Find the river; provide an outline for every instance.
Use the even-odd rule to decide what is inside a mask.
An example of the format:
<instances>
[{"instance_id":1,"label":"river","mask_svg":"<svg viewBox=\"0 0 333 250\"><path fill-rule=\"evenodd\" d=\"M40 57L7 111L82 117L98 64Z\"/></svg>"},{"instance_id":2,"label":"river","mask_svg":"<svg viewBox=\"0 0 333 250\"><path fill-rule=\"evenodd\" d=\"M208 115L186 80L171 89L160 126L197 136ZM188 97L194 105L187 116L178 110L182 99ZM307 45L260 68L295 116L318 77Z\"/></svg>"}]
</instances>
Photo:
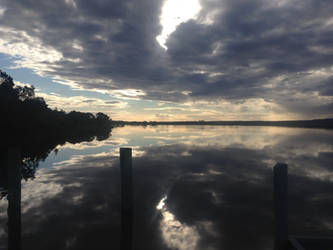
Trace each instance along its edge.
<instances>
[{"instance_id":1,"label":"river","mask_svg":"<svg viewBox=\"0 0 333 250\"><path fill-rule=\"evenodd\" d=\"M158 126L154 127L127 126L112 129L112 135L107 139L59 146L44 161L40 162L34 179L22 180L21 210L22 226L22 249L120 249L121 229L119 147L131 147L133 151L133 186L134 192L133 249L177 249L182 250L249 249L264 250L273 248L274 231L273 182L272 168L278 162L287 163L289 172L289 233L297 235L320 236L330 236L333 232L333 130L271 127L213 126ZM0 238L6 239L7 202L4 198L0 203Z\"/></svg>"}]
</instances>

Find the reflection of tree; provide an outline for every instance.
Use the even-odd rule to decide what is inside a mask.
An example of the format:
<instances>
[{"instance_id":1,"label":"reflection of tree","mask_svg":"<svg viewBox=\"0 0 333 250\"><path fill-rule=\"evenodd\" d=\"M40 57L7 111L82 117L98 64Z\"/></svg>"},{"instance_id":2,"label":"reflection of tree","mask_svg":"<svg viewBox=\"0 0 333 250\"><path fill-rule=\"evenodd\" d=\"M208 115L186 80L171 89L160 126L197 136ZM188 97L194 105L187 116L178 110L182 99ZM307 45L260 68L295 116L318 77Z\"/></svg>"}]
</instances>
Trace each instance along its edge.
<instances>
[{"instance_id":1,"label":"reflection of tree","mask_svg":"<svg viewBox=\"0 0 333 250\"><path fill-rule=\"evenodd\" d=\"M22 171L22 175L25 179L33 177L39 161L45 159L50 152L56 148L59 144L61 145L67 142L76 143L84 141L92 141L96 136L98 140L102 140L108 137L111 131L111 119L106 115L102 113L93 114L73 111L68 113L61 110L54 110L50 109L43 98L35 96L35 88L32 86L15 86L12 78L7 73L0 71L0 135L1 139L0 144L0 148L4 149L14 145L21 148L23 166ZM3 164L0 164L0 168L3 169Z\"/></svg>"},{"instance_id":2,"label":"reflection of tree","mask_svg":"<svg viewBox=\"0 0 333 250\"><path fill-rule=\"evenodd\" d=\"M27 158L29 159L24 159L22 163L22 177L27 180L27 179L32 178L34 178L35 170L37 169L39 161L39 159L31 159Z\"/></svg>"},{"instance_id":3,"label":"reflection of tree","mask_svg":"<svg viewBox=\"0 0 333 250\"><path fill-rule=\"evenodd\" d=\"M7 166L7 150L4 148L0 147L0 190L2 190L0 195L0 199L1 199L7 195L8 184L8 180L7 175L8 177Z\"/></svg>"}]
</instances>

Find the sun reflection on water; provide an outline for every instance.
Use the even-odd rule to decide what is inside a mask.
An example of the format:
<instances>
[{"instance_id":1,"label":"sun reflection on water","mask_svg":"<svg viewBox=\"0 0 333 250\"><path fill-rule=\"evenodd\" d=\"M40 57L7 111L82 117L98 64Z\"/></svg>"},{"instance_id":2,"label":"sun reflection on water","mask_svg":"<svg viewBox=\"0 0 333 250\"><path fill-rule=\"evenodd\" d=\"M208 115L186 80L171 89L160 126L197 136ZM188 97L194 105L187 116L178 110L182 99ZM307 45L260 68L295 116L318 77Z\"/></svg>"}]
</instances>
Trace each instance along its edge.
<instances>
[{"instance_id":1,"label":"sun reflection on water","mask_svg":"<svg viewBox=\"0 0 333 250\"><path fill-rule=\"evenodd\" d=\"M195 227L191 227L184 224L177 220L173 214L167 209L165 202L168 196L164 196L160 201L156 207L156 209L161 211L162 217L160 224L160 228L162 236L167 246L173 249L185 250L186 249L188 250L195 249L199 240L199 234Z\"/></svg>"}]
</instances>

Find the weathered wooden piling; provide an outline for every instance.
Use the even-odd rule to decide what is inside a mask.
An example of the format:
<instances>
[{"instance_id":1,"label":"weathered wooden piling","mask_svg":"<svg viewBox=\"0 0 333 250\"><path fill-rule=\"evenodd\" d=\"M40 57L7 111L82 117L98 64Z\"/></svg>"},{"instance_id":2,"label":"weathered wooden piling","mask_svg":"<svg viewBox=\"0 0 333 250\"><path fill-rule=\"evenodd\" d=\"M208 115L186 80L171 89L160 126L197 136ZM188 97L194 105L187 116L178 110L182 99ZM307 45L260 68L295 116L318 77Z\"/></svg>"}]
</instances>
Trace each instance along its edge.
<instances>
[{"instance_id":1,"label":"weathered wooden piling","mask_svg":"<svg viewBox=\"0 0 333 250\"><path fill-rule=\"evenodd\" d=\"M283 250L287 249L288 239L288 168L287 164L281 163L277 163L274 167L274 194L275 230L275 237L274 250Z\"/></svg>"},{"instance_id":2,"label":"weathered wooden piling","mask_svg":"<svg viewBox=\"0 0 333 250\"><path fill-rule=\"evenodd\" d=\"M7 165L8 173L8 250L17 250L21 249L21 154L20 149L16 148L9 148L8 151L8 162L7 160L8 166Z\"/></svg>"},{"instance_id":3,"label":"weathered wooden piling","mask_svg":"<svg viewBox=\"0 0 333 250\"><path fill-rule=\"evenodd\" d=\"M121 181L121 221L122 225L121 236L121 250L132 250L132 238L133 216L133 198L132 175L132 148L120 148L120 159Z\"/></svg>"}]
</instances>

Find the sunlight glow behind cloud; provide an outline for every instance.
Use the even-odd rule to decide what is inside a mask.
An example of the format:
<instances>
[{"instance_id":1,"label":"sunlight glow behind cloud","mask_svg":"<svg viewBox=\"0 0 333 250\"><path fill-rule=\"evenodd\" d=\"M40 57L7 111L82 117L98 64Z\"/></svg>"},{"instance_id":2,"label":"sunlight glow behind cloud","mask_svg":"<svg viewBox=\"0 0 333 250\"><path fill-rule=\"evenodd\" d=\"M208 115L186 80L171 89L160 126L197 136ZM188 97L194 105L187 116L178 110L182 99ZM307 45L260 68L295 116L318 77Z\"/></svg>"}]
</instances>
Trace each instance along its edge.
<instances>
[{"instance_id":1,"label":"sunlight glow behind cloud","mask_svg":"<svg viewBox=\"0 0 333 250\"><path fill-rule=\"evenodd\" d=\"M199 13L201 7L198 0L167 0L163 6L162 10L162 14L160 18L160 22L163 27L162 33L158 36L156 38L160 45L165 49L167 49L165 44L168 37L171 33L175 31L177 26L183 22L185 22L194 17Z\"/></svg>"}]
</instances>

